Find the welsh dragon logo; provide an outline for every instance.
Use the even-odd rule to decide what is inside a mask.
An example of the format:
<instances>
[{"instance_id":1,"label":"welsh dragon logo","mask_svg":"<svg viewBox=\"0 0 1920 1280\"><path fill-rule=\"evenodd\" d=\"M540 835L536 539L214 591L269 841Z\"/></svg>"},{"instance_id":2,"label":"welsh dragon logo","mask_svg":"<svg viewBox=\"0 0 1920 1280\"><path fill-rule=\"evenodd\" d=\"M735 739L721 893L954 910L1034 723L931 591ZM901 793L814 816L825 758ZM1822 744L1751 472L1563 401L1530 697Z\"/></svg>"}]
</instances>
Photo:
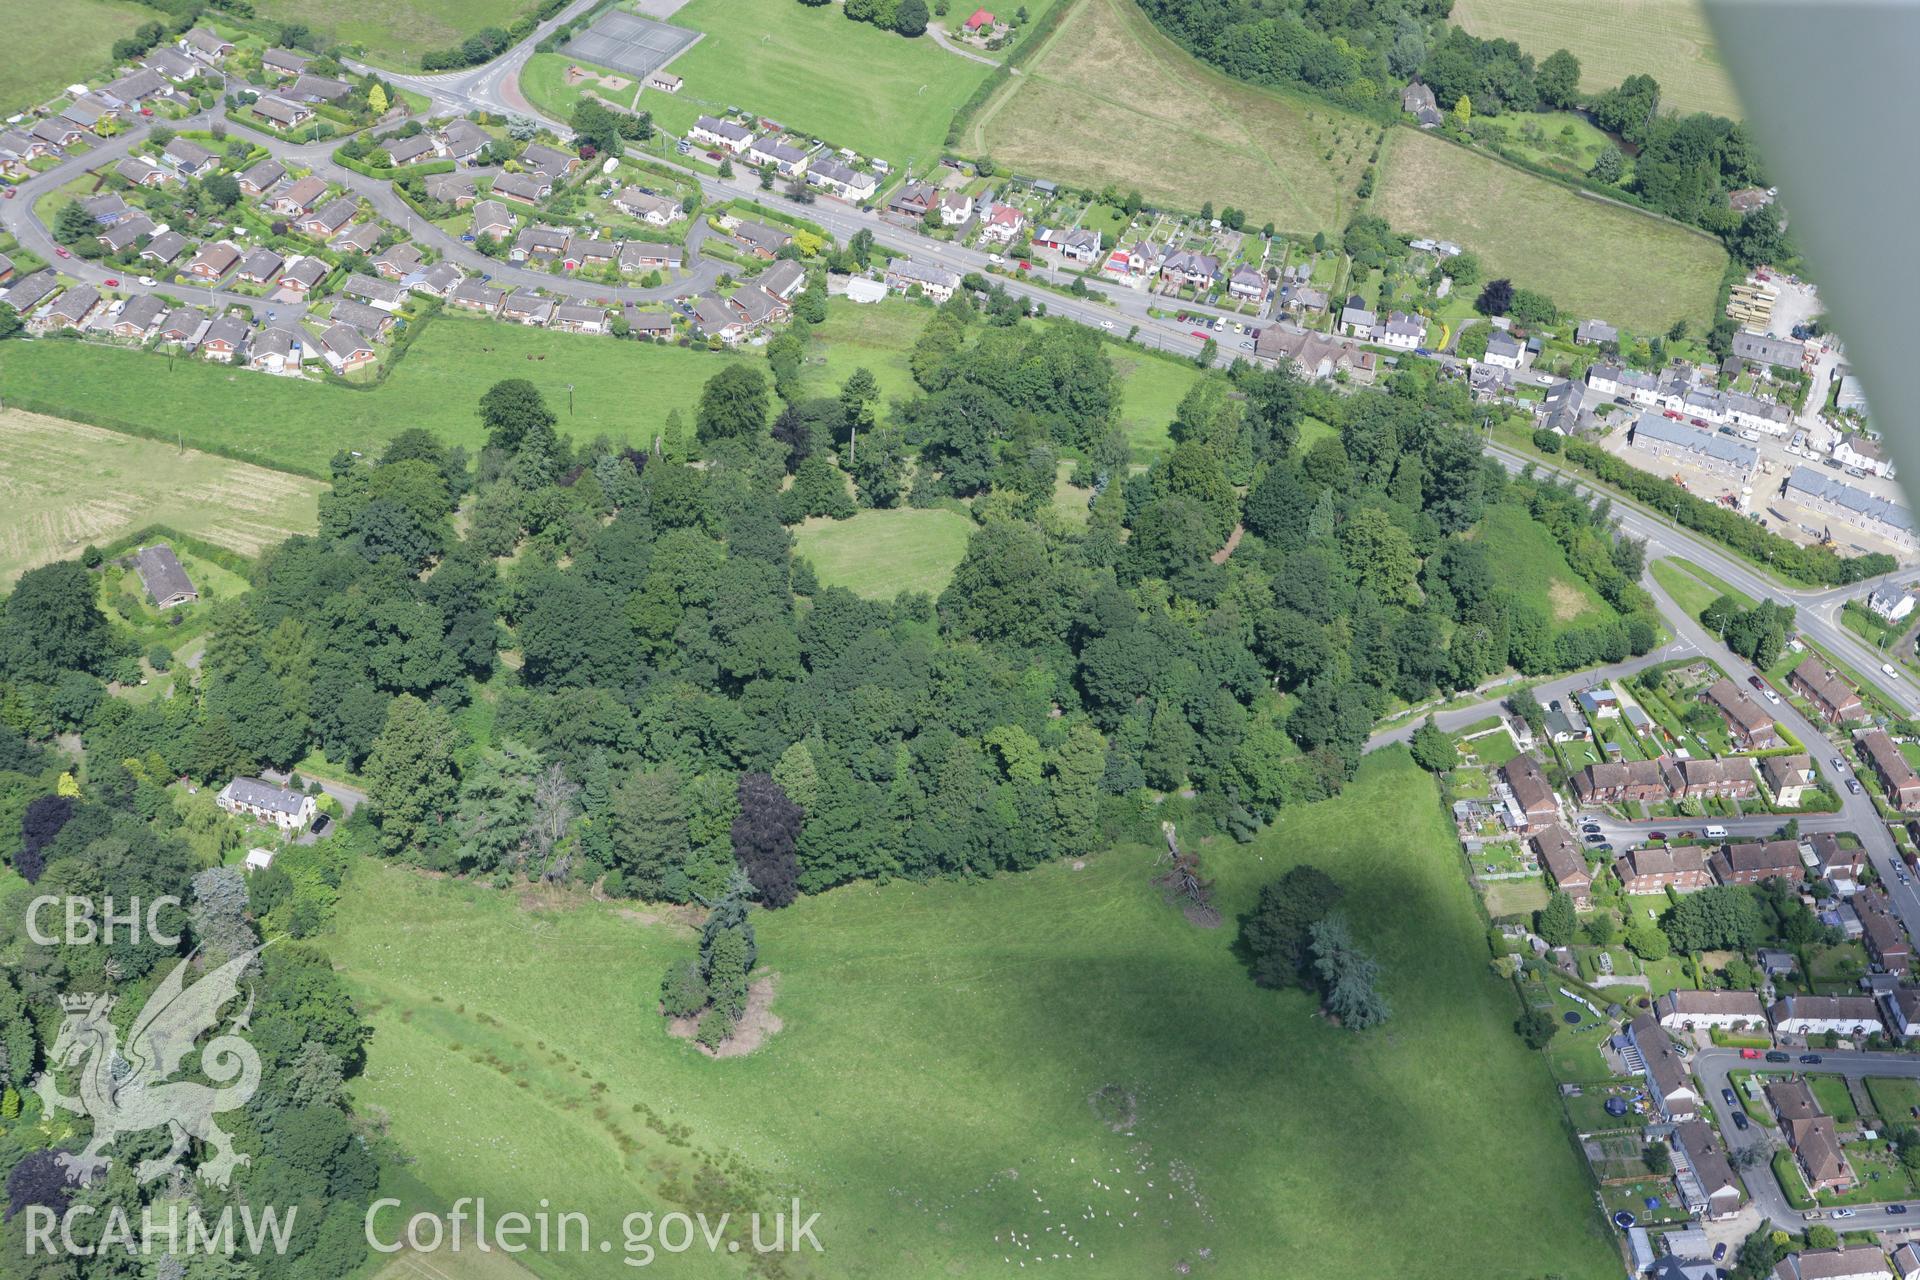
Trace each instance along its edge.
<instances>
[{"instance_id":1,"label":"welsh dragon logo","mask_svg":"<svg viewBox=\"0 0 1920 1280\"><path fill-rule=\"evenodd\" d=\"M197 1165L200 1178L225 1188L237 1166L250 1162L215 1121L216 1114L244 1106L258 1087L262 1068L255 1048L236 1033L247 1029L253 995L225 1030L208 1041L199 1055L199 1071L215 1084L173 1079L203 1033L217 1027L222 1008L236 997L242 974L258 954L257 947L209 972L190 987L183 986L193 955L177 964L153 993L131 1026L124 1052L109 1016L116 1001L107 994L62 997L66 1018L48 1056L49 1067L33 1084L50 1113L56 1107L92 1118L92 1139L79 1154L62 1153L61 1164L83 1184L91 1182L112 1163L104 1152L120 1136L163 1127L171 1131L172 1145L163 1157L141 1161L135 1172L143 1184L179 1169L192 1139L212 1145L212 1154ZM78 1097L61 1094L54 1078L55 1070L77 1070Z\"/></svg>"}]
</instances>

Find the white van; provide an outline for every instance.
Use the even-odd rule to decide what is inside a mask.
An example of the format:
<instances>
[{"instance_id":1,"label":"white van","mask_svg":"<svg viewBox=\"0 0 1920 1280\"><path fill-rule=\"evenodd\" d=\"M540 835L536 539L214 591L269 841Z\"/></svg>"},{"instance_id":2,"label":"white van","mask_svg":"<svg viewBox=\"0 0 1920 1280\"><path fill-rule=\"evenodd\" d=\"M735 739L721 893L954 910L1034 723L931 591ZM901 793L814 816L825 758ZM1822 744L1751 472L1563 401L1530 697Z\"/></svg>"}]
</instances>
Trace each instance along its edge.
<instances>
[{"instance_id":1,"label":"white van","mask_svg":"<svg viewBox=\"0 0 1920 1280\"><path fill-rule=\"evenodd\" d=\"M1728 834L1727 830L1724 826L1716 825L1705 827L1705 836L1709 839L1725 839Z\"/></svg>"}]
</instances>

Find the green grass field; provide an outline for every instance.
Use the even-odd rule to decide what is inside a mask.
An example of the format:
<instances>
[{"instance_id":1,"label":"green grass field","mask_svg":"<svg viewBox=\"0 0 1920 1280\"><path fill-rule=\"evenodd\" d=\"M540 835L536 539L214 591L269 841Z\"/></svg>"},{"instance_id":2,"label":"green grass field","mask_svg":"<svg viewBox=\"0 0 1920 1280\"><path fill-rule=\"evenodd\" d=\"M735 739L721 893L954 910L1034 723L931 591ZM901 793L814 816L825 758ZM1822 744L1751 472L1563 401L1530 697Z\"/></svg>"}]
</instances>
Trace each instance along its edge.
<instances>
[{"instance_id":1,"label":"green grass field","mask_svg":"<svg viewBox=\"0 0 1920 1280\"><path fill-rule=\"evenodd\" d=\"M1742 114L1735 88L1720 59L1700 0L1457 0L1450 17L1475 36L1510 38L1538 60L1563 47L1577 54L1582 67L1581 88L1589 93L1616 87L1627 75L1649 73L1660 83L1662 106L1685 112L1704 110L1738 119Z\"/></svg>"},{"instance_id":2,"label":"green grass field","mask_svg":"<svg viewBox=\"0 0 1920 1280\"><path fill-rule=\"evenodd\" d=\"M1207 68L1158 32L1138 8L1125 0L1074 0L1078 7L971 123L966 142L967 153L988 155L1017 172L1098 189L1108 183L1140 190L1149 202L1195 211L1204 203L1241 208L1255 227L1269 220L1287 231L1333 233L1345 225L1376 127L1325 103L1245 84Z\"/></svg>"},{"instance_id":3,"label":"green grass field","mask_svg":"<svg viewBox=\"0 0 1920 1280\"><path fill-rule=\"evenodd\" d=\"M152 524L161 524L250 556L296 532L310 532L316 527L320 483L160 442L9 409L0 412L0 505L7 513L0 525L0 586L9 585L21 573L40 564L77 555L88 543L103 544Z\"/></svg>"},{"instance_id":4,"label":"green grass field","mask_svg":"<svg viewBox=\"0 0 1920 1280\"><path fill-rule=\"evenodd\" d=\"M0 58L0 116L38 106L76 81L90 77L110 60L112 44L154 18L154 11L130 0L69 0L29 12L23 5L9 25L5 58Z\"/></svg>"},{"instance_id":5,"label":"green grass field","mask_svg":"<svg viewBox=\"0 0 1920 1280\"><path fill-rule=\"evenodd\" d=\"M1650 570L1656 581L1690 617L1697 619L1705 608L1723 594L1733 595L1742 608L1752 608L1754 603L1749 596L1734 590L1714 575L1686 561L1674 558L1660 558L1651 563Z\"/></svg>"},{"instance_id":6,"label":"green grass field","mask_svg":"<svg viewBox=\"0 0 1920 1280\"><path fill-rule=\"evenodd\" d=\"M505 27L534 5L524 0L381 0L256 0L252 8L260 17L278 21L304 22L336 43L363 45L370 61L398 69L416 69L423 53L456 45L485 26Z\"/></svg>"},{"instance_id":7,"label":"green grass field","mask_svg":"<svg viewBox=\"0 0 1920 1280\"><path fill-rule=\"evenodd\" d=\"M494 1214L548 1197L601 1223L671 1204L766 1208L796 1195L819 1219L825 1253L786 1274L843 1278L1007 1274L1035 1253L1075 1251L1086 1275L1170 1275L1179 1262L1223 1276L1287 1275L1310 1252L1317 1277L1555 1275L1590 1280L1618 1272L1562 1126L1543 1062L1513 1036L1513 994L1488 971L1483 934L1431 781L1399 751L1373 757L1342 799L1292 811L1278 830L1249 845L1207 848L1227 919L1250 906L1258 886L1307 854L1342 876L1361 939L1378 952L1396 1017L1377 1034L1351 1035L1321 1021L1308 995L1255 989L1230 950L1233 930L1194 929L1149 886L1155 853L1137 846L982 882L852 886L756 919L762 969L780 974L775 1010L785 1027L752 1056L715 1062L665 1035L653 1006L660 972L691 945L689 928L652 912L573 897L555 904L367 863L352 874L327 948L376 1028L357 1102L391 1115L391 1135L418 1160L406 1172L442 1199L483 1194ZM1118 1133L1097 1120L1088 1100L1108 1085L1134 1099L1134 1124ZM610 1275L604 1257L522 1257L546 1278ZM746 1268L696 1252L674 1259L675 1274L739 1276ZM699 1164L724 1159L727 1181L693 1188Z\"/></svg>"},{"instance_id":8,"label":"green grass field","mask_svg":"<svg viewBox=\"0 0 1920 1280\"><path fill-rule=\"evenodd\" d=\"M762 358L557 333L445 313L432 320L385 382L367 391L253 374L213 364L141 352L66 342L15 343L0 366L0 395L9 403L101 426L180 431L188 445L246 451L270 461L324 475L329 459L342 448L372 452L406 427L419 426L474 450L484 441L474 410L480 395L496 380L517 376L532 380L561 415L560 431L584 442L599 434L635 441L648 439L673 408L690 419L701 388L729 360ZM854 368L864 364L875 374L885 399L915 395L906 355L932 311L898 299L866 308L835 298L807 358L808 390L832 395ZM1109 349L1122 384L1124 423L1141 457L1167 447L1167 426L1197 371L1187 365ZM572 415L566 411L569 382L574 386Z\"/></svg>"},{"instance_id":9,"label":"green grass field","mask_svg":"<svg viewBox=\"0 0 1920 1280\"><path fill-rule=\"evenodd\" d=\"M1503 594L1511 593L1540 607L1558 630L1571 626L1593 624L1614 614L1597 592L1574 572L1552 535L1521 506L1510 502L1490 506L1474 536L1485 546L1498 574Z\"/></svg>"},{"instance_id":10,"label":"green grass field","mask_svg":"<svg viewBox=\"0 0 1920 1280\"><path fill-rule=\"evenodd\" d=\"M669 68L686 82L677 95L644 94L643 101L664 129L681 134L701 114L734 105L842 145L920 170L938 161L953 114L992 69L944 51L926 36L910 39L844 17L838 6L810 7L791 0L693 0L673 16L673 25L704 31L706 37L675 60Z\"/></svg>"},{"instance_id":11,"label":"green grass field","mask_svg":"<svg viewBox=\"0 0 1920 1280\"><path fill-rule=\"evenodd\" d=\"M1571 176L1585 176L1600 152L1613 143L1607 134L1574 112L1511 112L1496 116L1476 116L1471 123L1476 140L1499 142L1508 149L1536 163Z\"/></svg>"},{"instance_id":12,"label":"green grass field","mask_svg":"<svg viewBox=\"0 0 1920 1280\"><path fill-rule=\"evenodd\" d=\"M1485 155L1411 129L1391 130L1372 207L1399 232L1452 239L1479 254L1486 277L1507 276L1518 286L1546 293L1566 315L1601 318L1642 332L1663 331L1676 319L1687 318L1697 330L1707 327L1726 260L1725 251L1712 238L1622 206L1590 198Z\"/></svg>"},{"instance_id":13,"label":"green grass field","mask_svg":"<svg viewBox=\"0 0 1920 1280\"><path fill-rule=\"evenodd\" d=\"M823 586L841 586L869 599L891 601L901 590L938 594L946 585L964 552L974 525L963 514L938 508L863 511L844 521L812 517L796 529L797 553L811 560Z\"/></svg>"}]
</instances>

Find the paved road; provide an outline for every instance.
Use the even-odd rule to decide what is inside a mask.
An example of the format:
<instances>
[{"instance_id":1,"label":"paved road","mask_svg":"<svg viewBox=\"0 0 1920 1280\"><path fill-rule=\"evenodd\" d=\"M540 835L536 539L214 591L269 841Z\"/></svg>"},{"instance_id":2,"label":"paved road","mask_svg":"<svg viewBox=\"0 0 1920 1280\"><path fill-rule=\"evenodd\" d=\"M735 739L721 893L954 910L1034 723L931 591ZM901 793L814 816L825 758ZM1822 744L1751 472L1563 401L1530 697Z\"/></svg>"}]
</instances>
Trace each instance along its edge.
<instances>
[{"instance_id":1,"label":"paved road","mask_svg":"<svg viewBox=\"0 0 1920 1280\"><path fill-rule=\"evenodd\" d=\"M1629 677L1650 666L1688 656L1694 651L1690 643L1681 639L1641 657L1569 674L1533 686L1534 696L1544 706L1556 700L1565 700L1598 682ZM1455 732L1492 714L1504 714L1508 690L1489 690L1489 697L1467 705L1434 713L1432 717L1441 730ZM1402 722L1378 730L1369 737L1368 750L1407 741L1427 716L1415 715Z\"/></svg>"},{"instance_id":2,"label":"paved road","mask_svg":"<svg viewBox=\"0 0 1920 1280\"><path fill-rule=\"evenodd\" d=\"M1763 1214L1778 1225L1801 1221L1803 1212L1792 1207L1767 1167L1772 1151L1782 1144L1777 1129L1754 1123L1744 1132L1732 1125L1722 1090L1730 1088L1729 1072L1770 1065L1741 1058L1737 1050L1715 1048L1695 1051L1692 1066L1706 1093L1708 1106L1731 1152L1756 1150L1762 1153L1757 1163L1741 1172L1750 1195ZM1789 1069L1797 1072L1834 1074L1856 1079L1874 1075L1920 1079L1920 1058L1899 1054L1820 1051L1820 1064L1799 1064L1797 1049ZM1912 1232L1920 1229L1920 1201L1909 1202L1909 1214L1888 1214L1884 1208L1860 1206L1852 1218L1832 1223L1847 1230L1891 1230Z\"/></svg>"}]
</instances>

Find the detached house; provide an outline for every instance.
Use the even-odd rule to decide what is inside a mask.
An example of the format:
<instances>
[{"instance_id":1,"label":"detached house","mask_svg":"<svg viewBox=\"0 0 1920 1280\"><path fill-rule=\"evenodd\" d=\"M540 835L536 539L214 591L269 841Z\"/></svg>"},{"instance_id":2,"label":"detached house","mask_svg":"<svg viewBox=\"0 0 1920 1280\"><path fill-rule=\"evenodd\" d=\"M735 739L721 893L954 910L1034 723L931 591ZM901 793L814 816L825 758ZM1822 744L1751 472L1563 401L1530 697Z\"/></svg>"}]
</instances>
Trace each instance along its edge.
<instances>
[{"instance_id":1,"label":"detached house","mask_svg":"<svg viewBox=\"0 0 1920 1280\"><path fill-rule=\"evenodd\" d=\"M289 262L277 280L277 288L296 295L304 295L326 278L330 270L325 260L314 257L302 257Z\"/></svg>"},{"instance_id":2,"label":"detached house","mask_svg":"<svg viewBox=\"0 0 1920 1280\"><path fill-rule=\"evenodd\" d=\"M235 777L221 790L216 799L219 806L231 813L270 822L284 831L292 832L304 829L315 815L316 807L311 797L257 778Z\"/></svg>"},{"instance_id":3,"label":"detached house","mask_svg":"<svg viewBox=\"0 0 1920 1280\"><path fill-rule=\"evenodd\" d=\"M610 201L614 208L652 226L665 227L685 216L678 201L628 186Z\"/></svg>"},{"instance_id":4,"label":"detached house","mask_svg":"<svg viewBox=\"0 0 1920 1280\"><path fill-rule=\"evenodd\" d=\"M545 326L553 315L554 303L528 290L516 290L503 301L500 314L503 319L529 326Z\"/></svg>"},{"instance_id":5,"label":"detached house","mask_svg":"<svg viewBox=\"0 0 1920 1280\"><path fill-rule=\"evenodd\" d=\"M1568 894L1577 910L1587 909L1590 905L1592 878L1583 854L1569 832L1561 825L1555 823L1547 826L1531 838L1538 858L1556 888Z\"/></svg>"},{"instance_id":6,"label":"detached house","mask_svg":"<svg viewBox=\"0 0 1920 1280\"><path fill-rule=\"evenodd\" d=\"M492 142L491 136L472 122L464 119L456 119L445 126L438 135L439 147L442 154L460 163L468 163Z\"/></svg>"},{"instance_id":7,"label":"detached house","mask_svg":"<svg viewBox=\"0 0 1920 1280\"><path fill-rule=\"evenodd\" d=\"M504 239L514 233L515 223L513 216L504 204L496 200L486 199L477 202L473 207L471 232L476 238L489 237Z\"/></svg>"},{"instance_id":8,"label":"detached house","mask_svg":"<svg viewBox=\"0 0 1920 1280\"><path fill-rule=\"evenodd\" d=\"M218 168L218 156L206 148L185 138L175 137L167 143L160 155L161 162L187 178L197 178L212 172Z\"/></svg>"},{"instance_id":9,"label":"detached house","mask_svg":"<svg viewBox=\"0 0 1920 1280\"><path fill-rule=\"evenodd\" d=\"M292 78L304 73L310 61L309 58L286 49L276 47L267 49L261 56L262 66L264 70L280 78Z\"/></svg>"},{"instance_id":10,"label":"detached house","mask_svg":"<svg viewBox=\"0 0 1920 1280\"><path fill-rule=\"evenodd\" d=\"M235 315L220 315L213 318L198 337L198 354L220 363L231 363L244 352L250 330L246 321Z\"/></svg>"},{"instance_id":11,"label":"detached house","mask_svg":"<svg viewBox=\"0 0 1920 1280\"><path fill-rule=\"evenodd\" d=\"M424 162L436 156L436 146L431 136L423 133L412 136L388 139L385 148L391 167L402 167Z\"/></svg>"},{"instance_id":12,"label":"detached house","mask_svg":"<svg viewBox=\"0 0 1920 1280\"><path fill-rule=\"evenodd\" d=\"M152 294L142 294L129 299L109 324L110 332L116 337L138 341L144 340L165 317L168 307Z\"/></svg>"},{"instance_id":13,"label":"detached house","mask_svg":"<svg viewBox=\"0 0 1920 1280\"><path fill-rule=\"evenodd\" d=\"M252 106L253 112L270 125L279 130L289 130L302 126L315 116L314 109L306 103L290 100L274 94L266 94L257 99Z\"/></svg>"},{"instance_id":14,"label":"detached house","mask_svg":"<svg viewBox=\"0 0 1920 1280\"><path fill-rule=\"evenodd\" d=\"M203 246L186 267L187 274L201 280L216 281L225 275L240 259L240 250L230 242L221 241Z\"/></svg>"},{"instance_id":15,"label":"detached house","mask_svg":"<svg viewBox=\"0 0 1920 1280\"><path fill-rule=\"evenodd\" d=\"M1210 289L1219 276L1220 260L1212 255L1177 250L1167 254L1161 263L1160 274L1162 282L1203 291Z\"/></svg>"},{"instance_id":16,"label":"detached house","mask_svg":"<svg viewBox=\"0 0 1920 1280\"><path fill-rule=\"evenodd\" d=\"M980 219L979 239L984 244L1008 245L1017 239L1025 225L1025 217L1021 210L1014 206L996 202L989 205Z\"/></svg>"},{"instance_id":17,"label":"detached house","mask_svg":"<svg viewBox=\"0 0 1920 1280\"><path fill-rule=\"evenodd\" d=\"M744 219L736 222L732 234L736 241L755 255L770 260L794 241L792 233L782 228Z\"/></svg>"},{"instance_id":18,"label":"detached house","mask_svg":"<svg viewBox=\"0 0 1920 1280\"><path fill-rule=\"evenodd\" d=\"M502 173L494 179L490 194L500 199L514 200L519 203L536 206L551 195L553 183L542 173Z\"/></svg>"},{"instance_id":19,"label":"detached house","mask_svg":"<svg viewBox=\"0 0 1920 1280\"><path fill-rule=\"evenodd\" d=\"M170 546L161 545L139 547L135 557L135 568L152 603L157 609L168 610L198 600L199 594Z\"/></svg>"},{"instance_id":20,"label":"detached house","mask_svg":"<svg viewBox=\"0 0 1920 1280\"><path fill-rule=\"evenodd\" d=\"M279 160L269 157L258 162L238 175L237 181L243 193L255 197L262 196L279 184L286 176L286 169Z\"/></svg>"},{"instance_id":21,"label":"detached house","mask_svg":"<svg viewBox=\"0 0 1920 1280\"><path fill-rule=\"evenodd\" d=\"M844 200L861 203L871 199L877 191L878 177L871 171L859 170L837 159L829 158L815 161L807 168L806 176L809 184L819 187Z\"/></svg>"},{"instance_id":22,"label":"detached house","mask_svg":"<svg viewBox=\"0 0 1920 1280\"><path fill-rule=\"evenodd\" d=\"M273 212L289 217L297 217L308 213L316 207L327 190L327 182L317 177L309 176L298 180L274 197L268 204Z\"/></svg>"},{"instance_id":23,"label":"detached house","mask_svg":"<svg viewBox=\"0 0 1920 1280\"><path fill-rule=\"evenodd\" d=\"M1232 271L1228 285L1228 294L1236 299L1262 304L1267 296L1269 283L1265 275L1257 269L1249 266L1238 266Z\"/></svg>"},{"instance_id":24,"label":"detached house","mask_svg":"<svg viewBox=\"0 0 1920 1280\"><path fill-rule=\"evenodd\" d=\"M351 222L358 210L354 199L343 197L334 200L323 207L300 218L296 224L298 229L309 236L324 238L334 236Z\"/></svg>"},{"instance_id":25,"label":"detached house","mask_svg":"<svg viewBox=\"0 0 1920 1280\"><path fill-rule=\"evenodd\" d=\"M554 308L549 327L564 332L594 334L605 334L608 330L608 317L603 309L585 304L563 303Z\"/></svg>"},{"instance_id":26,"label":"detached house","mask_svg":"<svg viewBox=\"0 0 1920 1280\"><path fill-rule=\"evenodd\" d=\"M179 41L179 46L188 54L210 63L217 63L232 53L235 47L232 42L203 27L195 27L184 34Z\"/></svg>"},{"instance_id":27,"label":"detached house","mask_svg":"<svg viewBox=\"0 0 1920 1280\"><path fill-rule=\"evenodd\" d=\"M274 279L284 266L284 259L275 251L262 246L248 251L240 261L236 274L239 279L263 285Z\"/></svg>"},{"instance_id":28,"label":"detached house","mask_svg":"<svg viewBox=\"0 0 1920 1280\"><path fill-rule=\"evenodd\" d=\"M938 198L937 190L930 183L914 181L905 183L894 195L889 204L889 211L916 219L923 218Z\"/></svg>"}]
</instances>

